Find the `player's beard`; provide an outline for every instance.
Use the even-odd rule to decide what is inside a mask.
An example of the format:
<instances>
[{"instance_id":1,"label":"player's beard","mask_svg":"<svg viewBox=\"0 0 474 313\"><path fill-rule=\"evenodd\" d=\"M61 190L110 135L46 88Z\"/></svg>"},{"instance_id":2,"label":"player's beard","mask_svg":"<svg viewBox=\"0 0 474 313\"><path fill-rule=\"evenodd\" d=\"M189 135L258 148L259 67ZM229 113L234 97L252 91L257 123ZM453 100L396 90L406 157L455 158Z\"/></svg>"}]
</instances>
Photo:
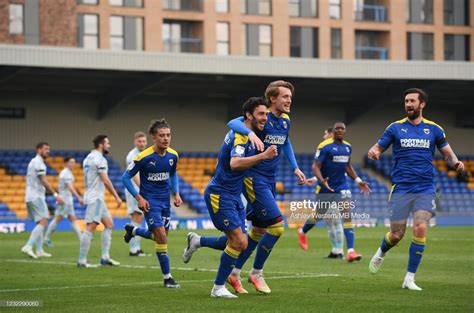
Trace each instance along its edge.
<instances>
[{"instance_id":1,"label":"player's beard","mask_svg":"<svg viewBox=\"0 0 474 313\"><path fill-rule=\"evenodd\" d=\"M421 109L420 111L420 107L413 109L413 113L409 114L407 110L406 111L406 112L408 119L413 120L417 119L420 115Z\"/></svg>"},{"instance_id":2,"label":"player's beard","mask_svg":"<svg viewBox=\"0 0 474 313\"><path fill-rule=\"evenodd\" d=\"M109 154L109 151L104 149L103 151L103 155L105 155Z\"/></svg>"}]
</instances>

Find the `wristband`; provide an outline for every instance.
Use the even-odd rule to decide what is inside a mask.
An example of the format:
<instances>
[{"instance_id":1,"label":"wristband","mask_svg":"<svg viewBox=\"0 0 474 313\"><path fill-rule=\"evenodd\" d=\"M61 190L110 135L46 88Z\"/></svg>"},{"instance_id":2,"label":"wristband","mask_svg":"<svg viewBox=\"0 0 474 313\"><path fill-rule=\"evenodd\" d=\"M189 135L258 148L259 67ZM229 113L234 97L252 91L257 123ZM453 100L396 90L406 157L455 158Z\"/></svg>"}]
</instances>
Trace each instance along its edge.
<instances>
[{"instance_id":1,"label":"wristband","mask_svg":"<svg viewBox=\"0 0 474 313\"><path fill-rule=\"evenodd\" d=\"M354 180L354 181L356 184L360 184L362 181L363 180L359 177L356 177Z\"/></svg>"}]
</instances>

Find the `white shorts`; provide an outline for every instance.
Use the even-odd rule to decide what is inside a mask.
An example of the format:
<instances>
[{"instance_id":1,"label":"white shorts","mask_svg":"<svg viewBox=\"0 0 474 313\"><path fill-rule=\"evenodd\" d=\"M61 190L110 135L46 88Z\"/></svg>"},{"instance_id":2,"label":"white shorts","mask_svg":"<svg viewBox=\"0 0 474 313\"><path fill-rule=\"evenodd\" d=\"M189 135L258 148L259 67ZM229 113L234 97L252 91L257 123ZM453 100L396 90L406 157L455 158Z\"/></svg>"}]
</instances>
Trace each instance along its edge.
<instances>
[{"instance_id":1,"label":"white shorts","mask_svg":"<svg viewBox=\"0 0 474 313\"><path fill-rule=\"evenodd\" d=\"M109 210L108 210L104 201L98 198L95 202L87 204L86 207L85 221L88 225L89 224L93 222L100 224L102 221L102 219L107 217L111 218L111 216Z\"/></svg>"},{"instance_id":2,"label":"white shorts","mask_svg":"<svg viewBox=\"0 0 474 313\"><path fill-rule=\"evenodd\" d=\"M36 222L37 222L44 218L47 219L49 218L49 213L47 205L45 199L38 198L36 200L29 202L26 203L28 211L28 217Z\"/></svg>"},{"instance_id":3,"label":"white shorts","mask_svg":"<svg viewBox=\"0 0 474 313\"><path fill-rule=\"evenodd\" d=\"M55 216L61 216L65 218L69 216L75 216L74 207L73 202L66 202L62 205L58 205L55 212Z\"/></svg>"},{"instance_id":4,"label":"white shorts","mask_svg":"<svg viewBox=\"0 0 474 313\"><path fill-rule=\"evenodd\" d=\"M128 193L126 195L127 213L129 215L133 214L135 212L139 212L137 213L143 214L142 209L141 211L138 207L138 203L136 199Z\"/></svg>"}]
</instances>

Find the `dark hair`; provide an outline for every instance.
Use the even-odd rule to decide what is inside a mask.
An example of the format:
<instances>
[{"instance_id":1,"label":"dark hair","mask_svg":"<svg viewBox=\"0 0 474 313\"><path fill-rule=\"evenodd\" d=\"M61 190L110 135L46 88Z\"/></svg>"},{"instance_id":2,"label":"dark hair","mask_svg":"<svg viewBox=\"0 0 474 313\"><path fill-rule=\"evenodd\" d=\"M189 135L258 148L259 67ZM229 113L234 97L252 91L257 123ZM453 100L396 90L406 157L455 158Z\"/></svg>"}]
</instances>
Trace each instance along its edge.
<instances>
[{"instance_id":1,"label":"dark hair","mask_svg":"<svg viewBox=\"0 0 474 313\"><path fill-rule=\"evenodd\" d=\"M265 91L265 97L270 103L270 97L277 97L279 94L279 87L284 87L289 89L292 93L293 95L294 91L294 86L289 82L282 80L278 80L270 83L267 87Z\"/></svg>"},{"instance_id":2,"label":"dark hair","mask_svg":"<svg viewBox=\"0 0 474 313\"><path fill-rule=\"evenodd\" d=\"M244 118L246 119L246 113L248 113L253 114L255 110L259 105L263 105L267 108L269 107L269 103L262 97L251 97L243 104L242 109Z\"/></svg>"},{"instance_id":3,"label":"dark hair","mask_svg":"<svg viewBox=\"0 0 474 313\"><path fill-rule=\"evenodd\" d=\"M107 138L107 135L97 135L93 140L94 148L98 148L99 145L104 143L106 138Z\"/></svg>"},{"instance_id":4,"label":"dark hair","mask_svg":"<svg viewBox=\"0 0 474 313\"><path fill-rule=\"evenodd\" d=\"M333 131L335 127L334 126L337 124L343 124L345 127L345 123L341 121L337 121L334 123L333 129L332 129Z\"/></svg>"},{"instance_id":5,"label":"dark hair","mask_svg":"<svg viewBox=\"0 0 474 313\"><path fill-rule=\"evenodd\" d=\"M39 142L38 144L37 142L36 149L37 150L43 148L43 146L48 146L50 145L46 142Z\"/></svg>"},{"instance_id":6,"label":"dark hair","mask_svg":"<svg viewBox=\"0 0 474 313\"><path fill-rule=\"evenodd\" d=\"M404 93L404 97L406 97L407 94L416 93L418 94L418 99L421 101L419 102L424 102L426 105L428 102L428 94L424 91L422 89L416 88L409 88L411 89L407 89Z\"/></svg>"},{"instance_id":7,"label":"dark hair","mask_svg":"<svg viewBox=\"0 0 474 313\"><path fill-rule=\"evenodd\" d=\"M327 129L326 127L326 132L329 133L333 133L333 127L328 127Z\"/></svg>"},{"instance_id":8,"label":"dark hair","mask_svg":"<svg viewBox=\"0 0 474 313\"><path fill-rule=\"evenodd\" d=\"M71 159L76 159L72 156L66 156L64 159L64 163L68 163Z\"/></svg>"},{"instance_id":9,"label":"dark hair","mask_svg":"<svg viewBox=\"0 0 474 313\"><path fill-rule=\"evenodd\" d=\"M170 128L170 126L165 119L166 118L161 118L163 119L152 120L148 129L148 131L150 135L154 135L157 131L158 129L163 128Z\"/></svg>"}]
</instances>

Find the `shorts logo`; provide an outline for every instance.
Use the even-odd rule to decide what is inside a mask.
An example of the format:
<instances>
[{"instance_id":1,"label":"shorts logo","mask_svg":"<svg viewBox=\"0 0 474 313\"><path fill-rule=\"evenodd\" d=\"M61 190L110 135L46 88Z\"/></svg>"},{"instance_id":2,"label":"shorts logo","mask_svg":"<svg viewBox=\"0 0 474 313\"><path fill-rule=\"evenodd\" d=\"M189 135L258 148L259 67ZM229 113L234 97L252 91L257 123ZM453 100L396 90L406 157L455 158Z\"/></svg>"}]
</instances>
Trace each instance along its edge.
<instances>
[{"instance_id":1,"label":"shorts logo","mask_svg":"<svg viewBox=\"0 0 474 313\"><path fill-rule=\"evenodd\" d=\"M173 166L174 162L173 158L172 160L171 158L169 161L170 166Z\"/></svg>"},{"instance_id":2,"label":"shorts logo","mask_svg":"<svg viewBox=\"0 0 474 313\"><path fill-rule=\"evenodd\" d=\"M266 217L267 213L266 209L262 209L261 213L264 217L265 215Z\"/></svg>"},{"instance_id":3,"label":"shorts logo","mask_svg":"<svg viewBox=\"0 0 474 313\"><path fill-rule=\"evenodd\" d=\"M223 219L223 223L227 228L229 225L229 221L230 220L226 219L224 221Z\"/></svg>"},{"instance_id":4,"label":"shorts logo","mask_svg":"<svg viewBox=\"0 0 474 313\"><path fill-rule=\"evenodd\" d=\"M430 135L430 130L427 128L425 128L424 131L424 133L428 135L429 133Z\"/></svg>"}]
</instances>

